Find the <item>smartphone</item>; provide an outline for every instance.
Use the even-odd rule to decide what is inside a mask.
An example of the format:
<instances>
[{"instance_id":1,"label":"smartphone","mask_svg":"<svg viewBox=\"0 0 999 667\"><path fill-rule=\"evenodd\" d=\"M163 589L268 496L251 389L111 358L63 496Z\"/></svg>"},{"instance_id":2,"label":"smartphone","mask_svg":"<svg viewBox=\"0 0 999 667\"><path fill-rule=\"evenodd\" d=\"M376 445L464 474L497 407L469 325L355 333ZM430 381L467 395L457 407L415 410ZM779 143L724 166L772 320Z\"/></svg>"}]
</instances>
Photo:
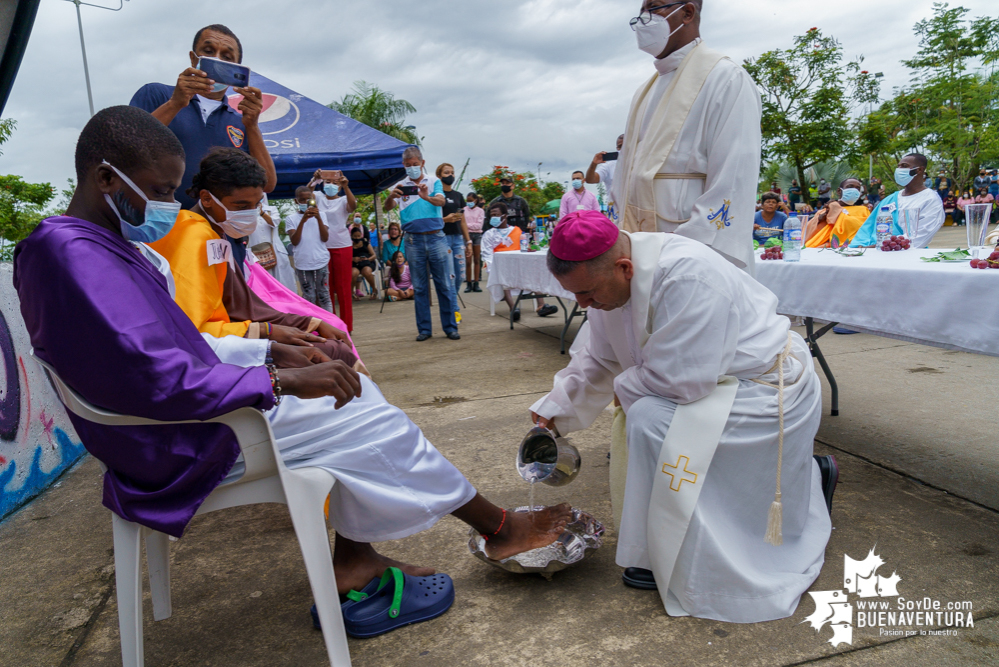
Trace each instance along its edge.
<instances>
[{"instance_id":1,"label":"smartphone","mask_svg":"<svg viewBox=\"0 0 999 667\"><path fill-rule=\"evenodd\" d=\"M320 170L320 176L323 180L330 181L334 183L338 183L342 177L342 171L338 170Z\"/></svg>"},{"instance_id":2,"label":"smartphone","mask_svg":"<svg viewBox=\"0 0 999 667\"><path fill-rule=\"evenodd\" d=\"M604 154L603 158L605 162L614 161L618 160L619 156L619 152L608 152Z\"/></svg>"},{"instance_id":3,"label":"smartphone","mask_svg":"<svg viewBox=\"0 0 999 667\"><path fill-rule=\"evenodd\" d=\"M221 83L232 86L239 87L245 87L249 85L250 69L243 65L226 61L220 59L205 57L201 57L197 68L207 73L209 77L217 83Z\"/></svg>"},{"instance_id":4,"label":"smartphone","mask_svg":"<svg viewBox=\"0 0 999 667\"><path fill-rule=\"evenodd\" d=\"M412 186L402 186L398 186L404 196L419 196L419 187L414 185Z\"/></svg>"},{"instance_id":5,"label":"smartphone","mask_svg":"<svg viewBox=\"0 0 999 667\"><path fill-rule=\"evenodd\" d=\"M316 200L311 198L308 202L308 206L309 208L313 208L317 206Z\"/></svg>"}]
</instances>

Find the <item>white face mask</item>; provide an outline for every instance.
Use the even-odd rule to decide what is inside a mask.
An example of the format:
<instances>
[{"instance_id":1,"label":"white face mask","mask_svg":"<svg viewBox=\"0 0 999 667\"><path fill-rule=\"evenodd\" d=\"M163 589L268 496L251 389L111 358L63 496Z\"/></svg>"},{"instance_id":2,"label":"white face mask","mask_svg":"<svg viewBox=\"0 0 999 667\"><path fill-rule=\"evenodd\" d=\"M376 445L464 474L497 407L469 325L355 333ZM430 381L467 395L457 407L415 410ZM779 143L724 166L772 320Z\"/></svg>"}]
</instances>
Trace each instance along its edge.
<instances>
[{"instance_id":1,"label":"white face mask","mask_svg":"<svg viewBox=\"0 0 999 667\"><path fill-rule=\"evenodd\" d=\"M683 22L676 29L671 31L667 19L682 9L685 5L681 5L665 18L657 14L652 14L652 20L647 24L638 23L635 27L636 36L639 49L655 57L664 51L671 37L684 26Z\"/></svg>"},{"instance_id":2,"label":"white face mask","mask_svg":"<svg viewBox=\"0 0 999 667\"><path fill-rule=\"evenodd\" d=\"M241 211L229 211L210 191L209 194L216 204L224 210L226 214L226 218L221 221L216 221L208 215L211 220L220 226L227 235L233 238L241 238L246 237L253 233L257 227L258 217L259 214L257 209L253 209Z\"/></svg>"}]
</instances>

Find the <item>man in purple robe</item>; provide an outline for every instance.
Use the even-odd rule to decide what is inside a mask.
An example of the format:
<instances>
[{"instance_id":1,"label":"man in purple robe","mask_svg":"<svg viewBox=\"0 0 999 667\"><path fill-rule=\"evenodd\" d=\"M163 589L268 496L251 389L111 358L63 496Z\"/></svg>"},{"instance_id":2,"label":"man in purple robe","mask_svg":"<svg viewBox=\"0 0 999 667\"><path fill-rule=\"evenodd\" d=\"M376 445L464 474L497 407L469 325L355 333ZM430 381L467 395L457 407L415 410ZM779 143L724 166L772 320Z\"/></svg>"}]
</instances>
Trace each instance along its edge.
<instances>
[{"instance_id":1,"label":"man in purple robe","mask_svg":"<svg viewBox=\"0 0 999 667\"><path fill-rule=\"evenodd\" d=\"M268 341L202 335L171 298L169 265L143 243L167 235L178 210L173 196L184 175L184 150L174 134L145 111L123 105L102 110L83 129L75 151L78 186L65 216L46 219L15 250L14 282L35 353L54 367L63 380L92 404L119 413L165 421L210 419L246 406L265 410L288 467L322 466L338 479L330 501L330 520L337 533L334 561L340 593L362 588L392 564L417 577L434 571L398 563L376 554L369 542L400 538L427 529L449 512L489 537L489 555L499 559L553 542L569 518L569 507L561 505L534 514L534 520L501 509L483 499L401 411L387 403L373 383L344 364L303 348L289 369L265 363ZM211 424L111 428L69 415L86 448L108 467L104 480L104 504L123 518L178 537L203 501L233 469L240 449L227 427Z\"/></svg>"}]
</instances>

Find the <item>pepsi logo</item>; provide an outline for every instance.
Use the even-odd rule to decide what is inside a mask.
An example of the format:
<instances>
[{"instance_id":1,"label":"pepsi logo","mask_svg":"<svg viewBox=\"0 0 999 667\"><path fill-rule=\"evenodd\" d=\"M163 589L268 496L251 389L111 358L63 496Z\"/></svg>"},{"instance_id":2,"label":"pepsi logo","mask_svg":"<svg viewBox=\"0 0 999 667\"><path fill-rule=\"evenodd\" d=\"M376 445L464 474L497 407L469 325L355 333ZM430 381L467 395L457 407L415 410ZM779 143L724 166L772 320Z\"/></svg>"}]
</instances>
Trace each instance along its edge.
<instances>
[{"instance_id":1,"label":"pepsi logo","mask_svg":"<svg viewBox=\"0 0 999 667\"><path fill-rule=\"evenodd\" d=\"M282 133L294 127L300 119L300 112L298 106L286 97L269 93L262 93L263 108L259 120L262 135L273 135ZM228 105L239 114L238 106L243 99L243 95L235 94L228 97Z\"/></svg>"}]
</instances>

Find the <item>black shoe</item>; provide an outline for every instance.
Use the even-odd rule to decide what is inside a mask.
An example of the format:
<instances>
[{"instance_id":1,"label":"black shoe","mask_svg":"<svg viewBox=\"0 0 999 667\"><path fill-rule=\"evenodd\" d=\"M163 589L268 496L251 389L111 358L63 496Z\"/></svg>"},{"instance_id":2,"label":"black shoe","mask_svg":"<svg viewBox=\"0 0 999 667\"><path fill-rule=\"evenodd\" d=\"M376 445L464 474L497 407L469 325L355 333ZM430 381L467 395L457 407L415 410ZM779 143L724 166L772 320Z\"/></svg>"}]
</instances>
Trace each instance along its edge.
<instances>
[{"instance_id":1,"label":"black shoe","mask_svg":"<svg viewBox=\"0 0 999 667\"><path fill-rule=\"evenodd\" d=\"M512 318L514 322L519 321L521 316L521 312L519 308L518 308L514 310L512 314Z\"/></svg>"},{"instance_id":2,"label":"black shoe","mask_svg":"<svg viewBox=\"0 0 999 667\"><path fill-rule=\"evenodd\" d=\"M552 314L558 313L558 307L550 304L546 304L536 312L539 317L546 317Z\"/></svg>"},{"instance_id":3,"label":"black shoe","mask_svg":"<svg viewBox=\"0 0 999 667\"><path fill-rule=\"evenodd\" d=\"M823 495L830 515L831 515L832 499L838 482L839 470L835 457L831 455L824 456L814 455L814 458L818 464L821 474Z\"/></svg>"},{"instance_id":4,"label":"black shoe","mask_svg":"<svg viewBox=\"0 0 999 667\"><path fill-rule=\"evenodd\" d=\"M630 567L625 569L622 575L623 583L627 586L638 589L647 590L657 590L657 585L652 571L640 568Z\"/></svg>"},{"instance_id":5,"label":"black shoe","mask_svg":"<svg viewBox=\"0 0 999 667\"><path fill-rule=\"evenodd\" d=\"M469 293L473 292L473 286L474 282L469 281L467 282L466 283L466 288L464 289L464 293Z\"/></svg>"},{"instance_id":6,"label":"black shoe","mask_svg":"<svg viewBox=\"0 0 999 667\"><path fill-rule=\"evenodd\" d=\"M422 342L432 337L432 334L430 334L420 333L416 339L417 342Z\"/></svg>"},{"instance_id":7,"label":"black shoe","mask_svg":"<svg viewBox=\"0 0 999 667\"><path fill-rule=\"evenodd\" d=\"M447 338L453 340L460 340L461 338L460 334L456 331L454 331L446 334Z\"/></svg>"},{"instance_id":8,"label":"black shoe","mask_svg":"<svg viewBox=\"0 0 999 667\"><path fill-rule=\"evenodd\" d=\"M473 287L472 291L478 293L482 292L483 290L479 287L479 283L480 282L476 281L473 283Z\"/></svg>"}]
</instances>

